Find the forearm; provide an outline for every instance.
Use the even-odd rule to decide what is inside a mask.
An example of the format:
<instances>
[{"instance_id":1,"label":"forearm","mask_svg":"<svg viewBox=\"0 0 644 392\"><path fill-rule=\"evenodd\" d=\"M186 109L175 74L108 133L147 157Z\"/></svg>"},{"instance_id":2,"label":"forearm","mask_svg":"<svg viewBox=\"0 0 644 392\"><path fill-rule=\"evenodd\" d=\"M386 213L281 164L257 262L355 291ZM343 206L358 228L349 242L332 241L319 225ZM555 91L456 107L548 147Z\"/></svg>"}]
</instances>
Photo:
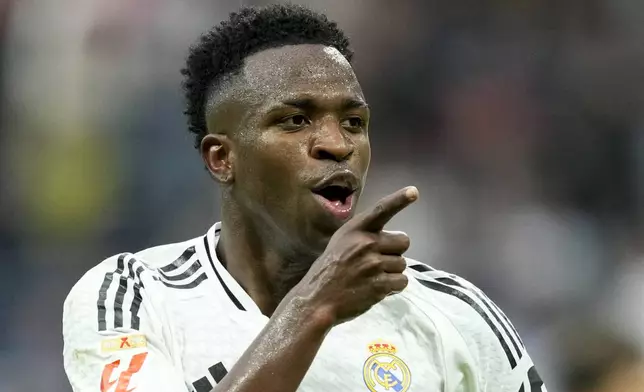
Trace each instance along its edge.
<instances>
[{"instance_id":1,"label":"forearm","mask_svg":"<svg viewBox=\"0 0 644 392\"><path fill-rule=\"evenodd\" d=\"M331 326L331 322L321 317L319 312L308 309L300 298L289 301L283 301L262 331L226 376L215 388L214 392L291 392L295 392L301 383Z\"/></svg>"}]
</instances>

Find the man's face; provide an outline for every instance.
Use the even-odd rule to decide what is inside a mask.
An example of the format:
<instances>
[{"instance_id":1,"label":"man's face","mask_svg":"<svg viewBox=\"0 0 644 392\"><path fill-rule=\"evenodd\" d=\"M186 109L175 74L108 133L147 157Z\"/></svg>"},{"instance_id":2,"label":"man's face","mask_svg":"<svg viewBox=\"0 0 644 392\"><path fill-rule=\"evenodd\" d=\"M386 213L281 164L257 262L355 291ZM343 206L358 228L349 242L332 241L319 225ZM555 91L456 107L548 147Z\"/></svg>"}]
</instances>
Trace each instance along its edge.
<instances>
[{"instance_id":1,"label":"man's face","mask_svg":"<svg viewBox=\"0 0 644 392\"><path fill-rule=\"evenodd\" d=\"M247 58L240 77L244 86L237 108L243 107L239 119L240 128L234 132L231 150L234 157L232 195L245 211L275 231L276 237L288 242L287 246L303 247L317 252L323 250L332 234L353 215L364 183L370 160L370 148L368 134L369 112L361 88L349 63L337 50L320 45L294 45L262 51Z\"/></svg>"}]
</instances>

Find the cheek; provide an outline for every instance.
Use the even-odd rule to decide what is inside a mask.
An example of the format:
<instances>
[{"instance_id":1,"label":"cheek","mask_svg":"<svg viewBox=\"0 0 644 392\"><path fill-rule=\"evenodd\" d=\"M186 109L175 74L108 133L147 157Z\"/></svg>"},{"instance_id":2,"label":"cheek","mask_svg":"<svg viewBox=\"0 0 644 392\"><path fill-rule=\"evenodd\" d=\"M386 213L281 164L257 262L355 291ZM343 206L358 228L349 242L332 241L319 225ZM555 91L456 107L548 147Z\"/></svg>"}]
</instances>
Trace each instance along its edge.
<instances>
[{"instance_id":1,"label":"cheek","mask_svg":"<svg viewBox=\"0 0 644 392\"><path fill-rule=\"evenodd\" d=\"M273 176L278 177L285 181L291 179L293 174L298 172L301 169L306 157L306 153L304 140L296 134L271 134L267 133L264 137L260 138L257 148L258 161L264 166L262 171L270 171Z\"/></svg>"},{"instance_id":2,"label":"cheek","mask_svg":"<svg viewBox=\"0 0 644 392\"><path fill-rule=\"evenodd\" d=\"M369 138L365 136L364 138L356 143L356 148L359 153L358 159L360 166L361 170L364 174L366 176L370 163L371 157L371 150L370 145Z\"/></svg>"},{"instance_id":3,"label":"cheek","mask_svg":"<svg viewBox=\"0 0 644 392\"><path fill-rule=\"evenodd\" d=\"M256 139L252 145L244 149L244 156L240 158L239 165L241 169L239 180L248 182L252 186L260 188L255 190L276 194L290 189L304 163L300 142L293 140L281 140L284 138L267 135Z\"/></svg>"}]
</instances>

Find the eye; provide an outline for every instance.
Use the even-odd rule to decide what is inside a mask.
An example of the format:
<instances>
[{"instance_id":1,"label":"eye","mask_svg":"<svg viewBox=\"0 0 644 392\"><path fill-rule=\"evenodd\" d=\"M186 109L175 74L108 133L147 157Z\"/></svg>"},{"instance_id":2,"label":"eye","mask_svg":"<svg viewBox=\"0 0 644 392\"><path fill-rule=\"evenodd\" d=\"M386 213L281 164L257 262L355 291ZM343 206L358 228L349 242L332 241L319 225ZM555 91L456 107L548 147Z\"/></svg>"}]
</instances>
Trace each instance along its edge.
<instances>
[{"instance_id":1,"label":"eye","mask_svg":"<svg viewBox=\"0 0 644 392\"><path fill-rule=\"evenodd\" d=\"M365 122L361 117L357 116L352 116L342 121L341 125L346 129L352 131L358 131L364 128L365 126Z\"/></svg>"},{"instance_id":2,"label":"eye","mask_svg":"<svg viewBox=\"0 0 644 392\"><path fill-rule=\"evenodd\" d=\"M310 124L310 120L306 116L301 114L297 114L286 118L280 121L280 126L287 131L293 131L298 130Z\"/></svg>"}]
</instances>

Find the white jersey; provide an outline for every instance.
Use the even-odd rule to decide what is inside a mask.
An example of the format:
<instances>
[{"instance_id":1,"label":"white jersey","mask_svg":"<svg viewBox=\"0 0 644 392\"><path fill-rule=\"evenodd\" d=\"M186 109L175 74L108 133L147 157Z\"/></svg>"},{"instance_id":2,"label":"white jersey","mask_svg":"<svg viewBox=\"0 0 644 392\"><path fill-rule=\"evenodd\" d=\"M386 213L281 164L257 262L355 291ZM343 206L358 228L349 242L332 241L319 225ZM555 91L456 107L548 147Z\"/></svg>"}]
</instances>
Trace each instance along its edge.
<instances>
[{"instance_id":1,"label":"white jersey","mask_svg":"<svg viewBox=\"0 0 644 392\"><path fill-rule=\"evenodd\" d=\"M151 248L135 254L125 253L109 258L86 273L69 293L64 305L63 325L65 370L75 392L161 392L210 391L228 372L269 320L216 258L215 247L219 236L220 224L215 224L206 235L184 242ZM518 334L506 317L481 291L463 279L428 267L422 263L407 258L409 285L403 292L388 297L357 318L331 329L298 390L304 392L341 391L438 392L546 392L545 388Z\"/></svg>"}]
</instances>

